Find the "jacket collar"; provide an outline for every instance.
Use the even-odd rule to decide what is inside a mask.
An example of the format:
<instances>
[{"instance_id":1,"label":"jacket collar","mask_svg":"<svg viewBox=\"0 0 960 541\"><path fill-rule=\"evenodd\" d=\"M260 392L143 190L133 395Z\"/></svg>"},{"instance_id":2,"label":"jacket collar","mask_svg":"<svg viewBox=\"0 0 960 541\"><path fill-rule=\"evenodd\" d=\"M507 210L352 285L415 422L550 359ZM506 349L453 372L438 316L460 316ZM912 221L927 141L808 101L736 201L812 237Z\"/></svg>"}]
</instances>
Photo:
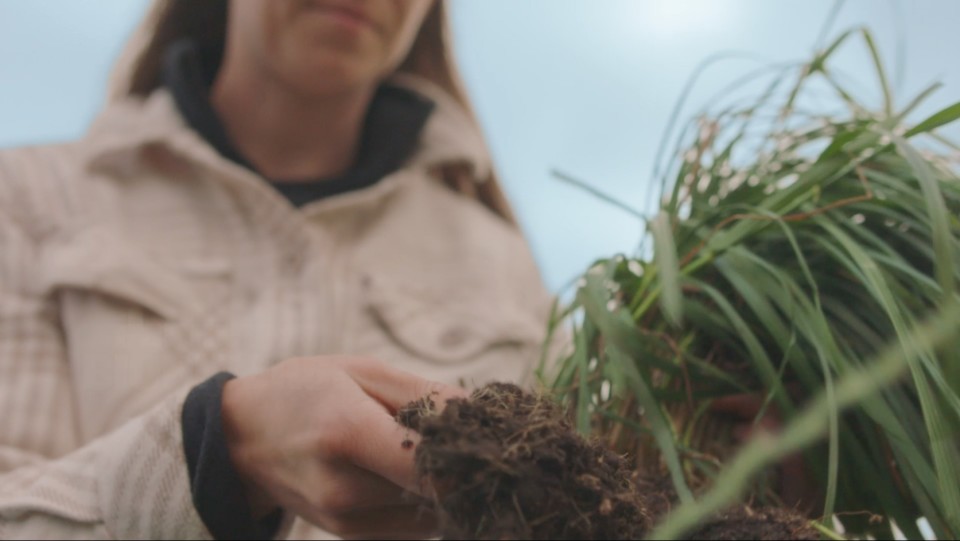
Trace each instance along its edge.
<instances>
[{"instance_id":1,"label":"jacket collar","mask_svg":"<svg viewBox=\"0 0 960 541\"><path fill-rule=\"evenodd\" d=\"M203 161L212 159L225 161L187 126L180 114L169 92L165 89L159 89L145 98L123 97L110 102L95 120L87 133L82 157L87 165L94 168L109 168L143 147L156 144L166 146L185 155L187 159ZM491 173L491 162L481 134L467 112L443 90L426 80L409 74L397 74L390 78L389 83L408 89L434 102L436 107L421 134L421 144L409 162L409 167L428 168L442 163L465 162L471 165L478 180L486 179Z\"/></svg>"}]
</instances>

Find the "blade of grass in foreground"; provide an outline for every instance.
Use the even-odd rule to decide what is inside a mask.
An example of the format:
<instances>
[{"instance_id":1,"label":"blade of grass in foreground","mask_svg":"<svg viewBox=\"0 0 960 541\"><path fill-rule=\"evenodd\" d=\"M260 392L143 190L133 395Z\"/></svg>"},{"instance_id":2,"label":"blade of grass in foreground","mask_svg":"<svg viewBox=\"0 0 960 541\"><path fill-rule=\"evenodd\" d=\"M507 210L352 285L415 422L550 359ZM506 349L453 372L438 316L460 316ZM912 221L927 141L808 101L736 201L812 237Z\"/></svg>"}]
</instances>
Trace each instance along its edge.
<instances>
[{"instance_id":1,"label":"blade of grass in foreground","mask_svg":"<svg viewBox=\"0 0 960 541\"><path fill-rule=\"evenodd\" d=\"M718 477L713 488L700 499L692 503L682 504L651 532L649 539L676 539L743 495L751 479L760 471L788 455L813 443L822 436L827 429L830 404L822 392L784 430L779 436L760 435L747 444ZM843 410L871 396L879 390L897 381L903 374L913 358L948 341L960 328L960 304L953 301L929 322L910 333L910 340L898 342L886 348L876 360L859 369L849 371L835 384L835 396L837 410Z\"/></svg>"}]
</instances>

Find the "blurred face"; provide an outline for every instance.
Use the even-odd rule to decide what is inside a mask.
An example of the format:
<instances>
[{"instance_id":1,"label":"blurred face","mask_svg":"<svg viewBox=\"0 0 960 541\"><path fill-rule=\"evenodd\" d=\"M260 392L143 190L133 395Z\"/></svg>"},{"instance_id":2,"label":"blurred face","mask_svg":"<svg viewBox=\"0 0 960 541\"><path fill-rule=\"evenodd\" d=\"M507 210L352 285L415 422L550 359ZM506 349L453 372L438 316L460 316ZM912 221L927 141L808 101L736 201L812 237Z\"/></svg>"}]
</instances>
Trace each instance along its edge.
<instances>
[{"instance_id":1,"label":"blurred face","mask_svg":"<svg viewBox=\"0 0 960 541\"><path fill-rule=\"evenodd\" d=\"M228 32L228 54L235 54L237 61L253 64L247 67L275 79L301 93L311 95L342 91L351 88L374 85L393 71L407 55L424 19L434 0L233 0L230 5Z\"/></svg>"}]
</instances>

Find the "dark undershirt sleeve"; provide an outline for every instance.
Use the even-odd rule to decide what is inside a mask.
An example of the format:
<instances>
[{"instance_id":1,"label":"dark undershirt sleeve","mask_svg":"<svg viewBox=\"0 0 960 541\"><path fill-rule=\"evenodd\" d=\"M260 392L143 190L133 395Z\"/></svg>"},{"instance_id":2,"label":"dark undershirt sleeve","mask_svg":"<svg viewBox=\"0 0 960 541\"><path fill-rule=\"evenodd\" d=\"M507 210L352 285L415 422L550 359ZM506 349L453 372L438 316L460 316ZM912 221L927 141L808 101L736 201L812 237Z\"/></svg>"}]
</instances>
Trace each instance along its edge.
<instances>
[{"instance_id":1,"label":"dark undershirt sleeve","mask_svg":"<svg viewBox=\"0 0 960 541\"><path fill-rule=\"evenodd\" d=\"M220 372L192 389L184 404L182 414L182 434L194 505L207 528L216 539L271 539L279 532L283 513L279 510L260 521L254 519L245 496L242 482L230 459L222 424L222 394L225 383L236 376L226 372Z\"/></svg>"}]
</instances>

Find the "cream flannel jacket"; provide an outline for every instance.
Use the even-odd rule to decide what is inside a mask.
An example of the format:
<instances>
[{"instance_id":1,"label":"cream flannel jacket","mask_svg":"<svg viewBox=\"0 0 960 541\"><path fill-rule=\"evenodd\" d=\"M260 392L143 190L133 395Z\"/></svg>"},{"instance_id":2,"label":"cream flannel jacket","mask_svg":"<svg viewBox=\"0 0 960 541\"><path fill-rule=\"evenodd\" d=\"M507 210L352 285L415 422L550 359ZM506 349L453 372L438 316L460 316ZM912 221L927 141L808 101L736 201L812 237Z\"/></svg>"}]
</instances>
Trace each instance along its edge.
<instances>
[{"instance_id":1,"label":"cream flannel jacket","mask_svg":"<svg viewBox=\"0 0 960 541\"><path fill-rule=\"evenodd\" d=\"M221 369L248 375L292 356L335 354L368 355L432 379L478 385L492 379L517 380L529 372L538 355L550 302L522 234L476 202L452 191L426 174L437 163L467 160L482 179L490 166L480 136L454 101L426 82L407 77L398 81L437 102L416 155L400 170L370 188L332 197L297 210L256 175L225 160L183 124L169 95L161 89L144 100L125 99L110 104L83 140L68 144L0 151L0 538L193 538L209 536L193 507L181 439L180 410L189 389ZM303 522L292 527L295 536L323 535Z\"/></svg>"}]
</instances>

